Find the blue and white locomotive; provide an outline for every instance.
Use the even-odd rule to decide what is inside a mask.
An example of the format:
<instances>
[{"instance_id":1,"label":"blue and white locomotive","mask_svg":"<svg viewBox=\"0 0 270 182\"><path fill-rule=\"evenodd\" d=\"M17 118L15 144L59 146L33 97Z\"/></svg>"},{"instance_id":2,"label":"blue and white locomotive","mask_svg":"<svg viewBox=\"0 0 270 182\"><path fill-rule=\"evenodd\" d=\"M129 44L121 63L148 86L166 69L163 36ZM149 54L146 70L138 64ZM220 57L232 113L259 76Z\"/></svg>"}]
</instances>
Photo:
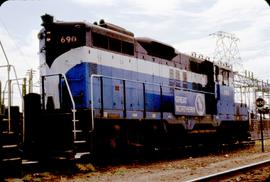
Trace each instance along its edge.
<instances>
[{"instance_id":1,"label":"blue and white locomotive","mask_svg":"<svg viewBox=\"0 0 270 182\"><path fill-rule=\"evenodd\" d=\"M248 108L243 104L234 102L233 73L231 66L215 63L199 57L186 55L178 52L171 46L149 38L136 38L132 32L102 20L98 23L91 24L84 22L68 22L54 21L51 15L43 15L43 29L39 32L40 46L40 68L42 88L40 96L33 94L26 96L26 139L25 143L33 144L47 153L54 151L66 151L70 156L79 157L88 153L136 147L156 148L182 146L190 143L221 142L231 142L247 140L249 136ZM27 103L36 104L36 116L28 117L27 110ZM38 124L34 124L35 120L39 120Z\"/></svg>"}]
</instances>

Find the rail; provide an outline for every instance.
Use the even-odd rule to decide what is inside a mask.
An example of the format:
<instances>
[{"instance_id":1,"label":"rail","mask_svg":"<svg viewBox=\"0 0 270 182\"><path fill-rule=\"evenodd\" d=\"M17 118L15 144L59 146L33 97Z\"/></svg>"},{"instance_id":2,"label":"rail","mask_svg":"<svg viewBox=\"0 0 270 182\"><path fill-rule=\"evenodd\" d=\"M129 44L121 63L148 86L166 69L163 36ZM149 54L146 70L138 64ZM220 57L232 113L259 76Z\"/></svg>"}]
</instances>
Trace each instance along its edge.
<instances>
[{"instance_id":1,"label":"rail","mask_svg":"<svg viewBox=\"0 0 270 182\"><path fill-rule=\"evenodd\" d=\"M144 94L145 92L145 84L150 85L156 86L160 87L160 95L162 96L162 88L171 88L186 91L194 92L198 93L209 94L214 95L214 93L210 92L201 91L184 88L180 87L164 85L159 84L150 82L145 82L136 80L126 79L115 77L108 76L95 74L92 74L90 78L90 84L91 90L90 88L91 110L91 123L92 127L90 131L88 132L93 132L95 127L94 122L94 99L93 80L94 78L107 78L112 79L119 80L123 81L123 87L124 87L123 91L125 95L125 82L127 81L135 83L139 83L143 85ZM125 105L126 99L124 94L124 111L126 106L126 103ZM101 106L103 103L103 98L101 93ZM102 86L101 86L101 92L103 92L102 89L103 89ZM144 113L145 111L145 104L144 105ZM102 79L101 80L101 85L102 85ZM162 97L160 98L162 99ZM145 99L144 102L145 103ZM102 106L101 108L103 108Z\"/></svg>"},{"instance_id":2,"label":"rail","mask_svg":"<svg viewBox=\"0 0 270 182\"><path fill-rule=\"evenodd\" d=\"M62 78L64 78L65 83L67 87L68 92L72 105L72 114L73 130L73 135L74 141L75 141L77 137L76 136L76 121L77 123L76 116L76 111L75 102L73 98L72 93L69 86L66 76L63 74L50 74L52 75L48 75L42 76L42 95L43 105L45 104L45 100L44 95L45 91L44 86L44 78L48 77L59 76L60 81L62 76ZM45 106L42 107L45 108Z\"/></svg>"},{"instance_id":3,"label":"rail","mask_svg":"<svg viewBox=\"0 0 270 182\"><path fill-rule=\"evenodd\" d=\"M232 176L242 171L245 171L254 169L262 167L268 165L270 165L270 159L262 161L255 163L254 163L247 165L239 167L238 167L228 170L221 172L220 172L213 174L201 177L186 181L187 182L207 181L218 181L222 179L224 179L229 176Z\"/></svg>"}]
</instances>

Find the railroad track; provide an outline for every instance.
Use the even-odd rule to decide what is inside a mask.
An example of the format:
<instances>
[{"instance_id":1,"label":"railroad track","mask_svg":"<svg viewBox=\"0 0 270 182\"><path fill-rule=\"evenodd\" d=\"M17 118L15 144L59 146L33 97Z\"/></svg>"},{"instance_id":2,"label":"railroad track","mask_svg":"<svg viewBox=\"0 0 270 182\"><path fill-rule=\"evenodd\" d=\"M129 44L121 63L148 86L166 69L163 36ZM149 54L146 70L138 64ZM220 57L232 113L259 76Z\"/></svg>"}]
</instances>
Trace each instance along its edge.
<instances>
[{"instance_id":1,"label":"railroad track","mask_svg":"<svg viewBox=\"0 0 270 182\"><path fill-rule=\"evenodd\" d=\"M266 160L239 167L238 167L228 170L221 172L217 172L219 173L212 174L205 176L204 176L190 180L186 181L189 182L206 181L208 182L215 181L225 180L230 178L231 177L236 176L238 175L247 173L248 171L252 171L257 169L261 169L265 167L269 167L270 165L270 159L269 159L267 160Z\"/></svg>"}]
</instances>

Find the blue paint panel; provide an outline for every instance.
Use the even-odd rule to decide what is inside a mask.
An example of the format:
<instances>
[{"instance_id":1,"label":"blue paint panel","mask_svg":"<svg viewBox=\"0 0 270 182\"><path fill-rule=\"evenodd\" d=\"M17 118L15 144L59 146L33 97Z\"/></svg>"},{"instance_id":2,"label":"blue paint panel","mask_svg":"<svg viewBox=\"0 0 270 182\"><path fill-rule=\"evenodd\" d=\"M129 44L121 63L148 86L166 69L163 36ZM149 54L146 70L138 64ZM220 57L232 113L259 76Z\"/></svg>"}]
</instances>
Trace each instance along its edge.
<instances>
[{"instance_id":1,"label":"blue paint panel","mask_svg":"<svg viewBox=\"0 0 270 182\"><path fill-rule=\"evenodd\" d=\"M101 78L103 79L103 96L104 104L103 102L104 109L112 109L113 107L113 103L114 99L113 94L113 83L112 79L105 78ZM96 94L95 92L94 94Z\"/></svg>"},{"instance_id":2,"label":"blue paint panel","mask_svg":"<svg viewBox=\"0 0 270 182\"><path fill-rule=\"evenodd\" d=\"M112 108L118 110L123 110L124 106L123 103L124 105L123 88L123 82L120 80L112 80L113 85L112 86L113 99ZM104 90L105 95L106 94L106 90Z\"/></svg>"},{"instance_id":3,"label":"blue paint panel","mask_svg":"<svg viewBox=\"0 0 270 182\"><path fill-rule=\"evenodd\" d=\"M112 68L110 67L102 67L102 71L104 71L102 73L103 75L112 76Z\"/></svg>"},{"instance_id":4,"label":"blue paint panel","mask_svg":"<svg viewBox=\"0 0 270 182\"><path fill-rule=\"evenodd\" d=\"M156 112L160 111L160 87L158 86L147 84L145 84L145 93L146 111L151 111Z\"/></svg>"},{"instance_id":5,"label":"blue paint panel","mask_svg":"<svg viewBox=\"0 0 270 182\"><path fill-rule=\"evenodd\" d=\"M173 89L166 87L162 87L162 94L163 92L162 101L162 108L164 112L174 112L174 96Z\"/></svg>"},{"instance_id":6,"label":"blue paint panel","mask_svg":"<svg viewBox=\"0 0 270 182\"><path fill-rule=\"evenodd\" d=\"M123 71L124 75L124 78L129 80L133 80L133 76L130 71L126 70Z\"/></svg>"},{"instance_id":7,"label":"blue paint panel","mask_svg":"<svg viewBox=\"0 0 270 182\"><path fill-rule=\"evenodd\" d=\"M94 104L94 108L100 109L101 107L101 95L100 80L99 78L94 78L93 85L93 94ZM91 105L87 105L82 108L91 108ZM90 104L91 102L91 97L89 96ZM89 86L90 88L90 83ZM90 93L89 94L90 96Z\"/></svg>"},{"instance_id":8,"label":"blue paint panel","mask_svg":"<svg viewBox=\"0 0 270 182\"><path fill-rule=\"evenodd\" d=\"M116 69L112 68L112 77L123 78L123 74L124 70L122 69ZM104 75L109 76L105 73L101 73ZM106 66L101 66L104 67Z\"/></svg>"},{"instance_id":9,"label":"blue paint panel","mask_svg":"<svg viewBox=\"0 0 270 182\"><path fill-rule=\"evenodd\" d=\"M217 108L217 113L219 116L221 120L233 120L234 118L235 111L234 98L234 89L231 87L221 85L217 85L216 88L217 88L216 93L217 99L218 97Z\"/></svg>"},{"instance_id":10,"label":"blue paint panel","mask_svg":"<svg viewBox=\"0 0 270 182\"><path fill-rule=\"evenodd\" d=\"M100 79L98 78L94 78L93 80L93 84L94 102L94 108L100 109L101 107L101 96ZM90 75L95 74L97 74L101 72L101 66L96 64L81 63L83 64L87 64L88 66L89 73L88 76L87 83L89 87L89 91L91 89L90 84L91 84L90 79ZM81 108L90 108L91 106L91 99L90 92L88 93L89 97L89 104L86 105ZM110 70L108 74L111 74L111 68L107 69Z\"/></svg>"},{"instance_id":11,"label":"blue paint panel","mask_svg":"<svg viewBox=\"0 0 270 182\"><path fill-rule=\"evenodd\" d=\"M137 83L126 81L126 106L127 110L133 111L134 110L143 110L143 85L141 83Z\"/></svg>"},{"instance_id":12,"label":"blue paint panel","mask_svg":"<svg viewBox=\"0 0 270 182\"><path fill-rule=\"evenodd\" d=\"M69 82L69 86L70 86L73 97L76 104L76 107L80 108L86 106L84 105L88 105L88 101L90 100L89 95L89 87L87 83L87 78L89 70L88 69L89 67L85 64L79 64L72 68L66 75L67 78ZM63 98L62 103L64 105L70 105L72 104L66 101L70 101L70 100L65 83L65 82L62 81L62 86L65 90L63 94ZM68 106L63 106L66 107Z\"/></svg>"},{"instance_id":13,"label":"blue paint panel","mask_svg":"<svg viewBox=\"0 0 270 182\"><path fill-rule=\"evenodd\" d=\"M78 65L69 70L67 74L70 78L74 78L71 85L71 89L73 94L81 96L83 101L82 103L76 102L76 108L91 108L90 93L90 75L95 74L102 74L106 76L109 76L126 79L136 80L144 82L156 83L165 85L169 85L170 80L168 78L164 78L152 75L142 74L135 72L128 71L121 69L117 69L109 67L88 63L82 63ZM146 107L146 112L160 112L161 108L163 109L163 112L174 113L174 88L162 87L163 96L160 99L160 87L149 84L145 84L146 94L145 93ZM103 78L103 88L104 110L123 110L124 106L123 87L123 82L119 80ZM142 83L137 83L126 81L126 109L133 112L138 111L143 111L144 106L143 93L143 87ZM94 78L94 108L101 108L101 96L100 92L101 88L100 82L100 78ZM231 106L228 106L226 111L221 106L219 109L222 113L226 113L231 112L230 110ZM226 100L226 105L232 99L225 97L219 102L223 104ZM183 86L183 83L180 81L174 81L175 86ZM187 87L191 89L193 84L186 82ZM75 79L80 80L77 84ZM80 95L81 92L84 95Z\"/></svg>"}]
</instances>

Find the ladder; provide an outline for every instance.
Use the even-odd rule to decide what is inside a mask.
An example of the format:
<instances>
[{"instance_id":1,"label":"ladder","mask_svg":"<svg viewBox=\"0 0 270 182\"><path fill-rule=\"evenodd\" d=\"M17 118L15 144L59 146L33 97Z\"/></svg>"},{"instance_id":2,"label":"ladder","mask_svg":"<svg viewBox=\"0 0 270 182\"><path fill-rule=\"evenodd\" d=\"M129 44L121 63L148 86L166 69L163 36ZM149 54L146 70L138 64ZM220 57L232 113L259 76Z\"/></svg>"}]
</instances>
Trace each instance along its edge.
<instances>
[{"instance_id":1,"label":"ladder","mask_svg":"<svg viewBox=\"0 0 270 182\"><path fill-rule=\"evenodd\" d=\"M76 109L75 103L69 84L65 74L51 74L53 75L48 75L42 76L42 101L44 106L45 104L45 92L44 85L45 77L49 77L58 76L59 80L59 84L61 84L62 80L63 80L66 86L69 98L71 102L72 122L72 135L73 141L72 139L73 145L73 149L75 154L74 158L77 159L81 158L82 156L89 155L90 153L90 151L87 146L89 145L89 143L86 133L83 128L80 127L80 120L79 120L77 115L78 113ZM60 88L59 91L60 96L62 91ZM45 108L45 106L42 107Z\"/></svg>"},{"instance_id":2,"label":"ladder","mask_svg":"<svg viewBox=\"0 0 270 182\"><path fill-rule=\"evenodd\" d=\"M83 128L79 128L79 126L78 126L80 122L81 121L76 118L76 109L74 100L66 77L63 73L62 76L64 79L72 104L72 115L73 131L72 129L73 135L73 140L74 148L76 153L75 155L75 159L79 159L83 156L89 155L90 153L90 151L88 149L89 142L88 141L83 131Z\"/></svg>"}]
</instances>

